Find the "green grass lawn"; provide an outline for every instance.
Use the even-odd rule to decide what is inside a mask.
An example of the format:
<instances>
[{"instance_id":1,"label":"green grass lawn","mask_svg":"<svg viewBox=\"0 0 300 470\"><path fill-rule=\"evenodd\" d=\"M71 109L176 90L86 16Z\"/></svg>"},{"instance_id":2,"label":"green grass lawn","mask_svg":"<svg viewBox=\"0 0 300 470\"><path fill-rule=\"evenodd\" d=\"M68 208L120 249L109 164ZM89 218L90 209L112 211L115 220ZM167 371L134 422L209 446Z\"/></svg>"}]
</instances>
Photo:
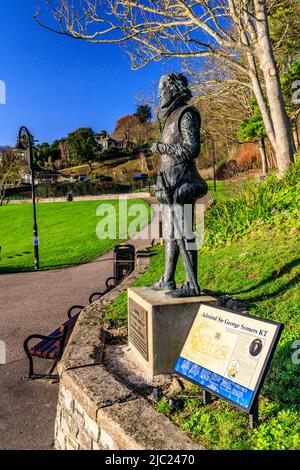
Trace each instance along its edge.
<instances>
[{"instance_id":1,"label":"green grass lawn","mask_svg":"<svg viewBox=\"0 0 300 470\"><path fill-rule=\"evenodd\" d=\"M112 239L101 240L97 237L96 230L97 224L104 218L96 214L97 209L104 204L112 204L116 211L116 218L119 222L119 201L92 201L65 203L53 203L37 204L37 213L40 243L40 269L55 269L80 264L94 259L110 249L119 242L119 224L117 224L116 236ZM1 249L0 272L30 271L34 269L32 241L32 204L21 204L19 205L7 205L0 208L0 243ZM150 218L151 209L144 201L137 199L128 201L128 209L138 202L147 208L148 218ZM139 225L144 225L147 221L145 216ZM134 217L130 216L127 225L133 221ZM125 211L122 212L121 220L124 220Z\"/></svg>"},{"instance_id":2,"label":"green grass lawn","mask_svg":"<svg viewBox=\"0 0 300 470\"><path fill-rule=\"evenodd\" d=\"M249 179L242 179L238 180L216 181L216 192L214 189L214 181L207 181L208 187L209 190L213 199L218 202L225 202L229 200L234 198L242 192Z\"/></svg>"},{"instance_id":3,"label":"green grass lawn","mask_svg":"<svg viewBox=\"0 0 300 470\"><path fill-rule=\"evenodd\" d=\"M225 189L225 185L224 181L216 181L216 192L214 189L214 182L212 181L207 181L208 187L209 190L214 200L219 201L226 200L226 194L224 194Z\"/></svg>"},{"instance_id":4,"label":"green grass lawn","mask_svg":"<svg viewBox=\"0 0 300 470\"><path fill-rule=\"evenodd\" d=\"M300 449L300 365L293 364L291 359L293 352L292 346L295 340L300 340L300 292L299 288L300 272L300 239L292 227L283 230L279 227L264 226L248 235L221 247L211 249L205 253L199 253L199 279L201 287L229 294L249 302L251 314L264 318L284 323L285 327L262 392L259 405L260 409L260 426L253 431L248 428L248 417L224 401L219 400L211 405L204 407L201 399L185 399L183 411L170 415L171 419L209 449ZM148 284L159 278L163 270L163 249L156 246L150 269L137 281L136 285ZM106 318L116 318L120 324L127 322L126 294L122 294L108 309ZM159 410L169 415L169 408L167 402L160 402ZM181 264L177 274L178 282L185 280Z\"/></svg>"}]
</instances>

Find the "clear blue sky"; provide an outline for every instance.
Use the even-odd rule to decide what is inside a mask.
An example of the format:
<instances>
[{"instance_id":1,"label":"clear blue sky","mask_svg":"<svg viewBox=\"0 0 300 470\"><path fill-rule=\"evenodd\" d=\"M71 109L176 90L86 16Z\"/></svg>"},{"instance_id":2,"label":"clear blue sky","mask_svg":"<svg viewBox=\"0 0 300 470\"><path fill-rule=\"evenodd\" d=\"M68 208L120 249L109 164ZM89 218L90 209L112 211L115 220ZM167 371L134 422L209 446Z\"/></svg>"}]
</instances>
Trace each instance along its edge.
<instances>
[{"instance_id":1,"label":"clear blue sky","mask_svg":"<svg viewBox=\"0 0 300 470\"><path fill-rule=\"evenodd\" d=\"M148 90L152 80L158 80L161 73L166 72L162 63L154 64L135 72L131 71L128 56L117 46L94 45L59 36L38 27L32 18L37 0L0 0L0 80L5 81L7 89L7 105L0 105L0 145L14 145L20 125L28 126L33 135L41 142L46 141L51 142L82 126L91 126L96 132L105 129L112 132L116 119L124 115L133 113L135 109L133 95L135 91Z\"/></svg>"}]
</instances>

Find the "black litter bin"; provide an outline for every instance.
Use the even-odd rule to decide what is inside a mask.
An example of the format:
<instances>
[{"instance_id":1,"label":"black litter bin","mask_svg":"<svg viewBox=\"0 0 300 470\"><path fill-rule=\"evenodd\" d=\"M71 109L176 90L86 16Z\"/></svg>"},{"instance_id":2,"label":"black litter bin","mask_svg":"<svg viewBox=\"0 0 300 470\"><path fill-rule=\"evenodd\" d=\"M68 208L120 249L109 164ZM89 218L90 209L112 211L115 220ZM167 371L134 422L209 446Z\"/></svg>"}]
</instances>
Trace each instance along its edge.
<instances>
[{"instance_id":1,"label":"black litter bin","mask_svg":"<svg viewBox=\"0 0 300 470\"><path fill-rule=\"evenodd\" d=\"M116 283L120 282L122 279L134 271L135 267L135 246L128 244L122 244L116 246L114 250L114 276L116 280Z\"/></svg>"}]
</instances>

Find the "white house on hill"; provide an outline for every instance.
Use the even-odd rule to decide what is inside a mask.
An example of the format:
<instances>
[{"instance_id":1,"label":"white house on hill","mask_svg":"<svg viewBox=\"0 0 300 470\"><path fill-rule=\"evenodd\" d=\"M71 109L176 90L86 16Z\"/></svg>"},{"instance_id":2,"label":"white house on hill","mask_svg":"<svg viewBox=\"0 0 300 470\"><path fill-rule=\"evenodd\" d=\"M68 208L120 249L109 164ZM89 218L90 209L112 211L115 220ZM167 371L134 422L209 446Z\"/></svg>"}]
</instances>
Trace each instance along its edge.
<instances>
[{"instance_id":1,"label":"white house on hill","mask_svg":"<svg viewBox=\"0 0 300 470\"><path fill-rule=\"evenodd\" d=\"M123 148L123 144L121 140L116 140L110 137L109 135L103 136L99 135L97 139L98 143L101 148L102 151L107 150L110 148L122 149Z\"/></svg>"}]
</instances>

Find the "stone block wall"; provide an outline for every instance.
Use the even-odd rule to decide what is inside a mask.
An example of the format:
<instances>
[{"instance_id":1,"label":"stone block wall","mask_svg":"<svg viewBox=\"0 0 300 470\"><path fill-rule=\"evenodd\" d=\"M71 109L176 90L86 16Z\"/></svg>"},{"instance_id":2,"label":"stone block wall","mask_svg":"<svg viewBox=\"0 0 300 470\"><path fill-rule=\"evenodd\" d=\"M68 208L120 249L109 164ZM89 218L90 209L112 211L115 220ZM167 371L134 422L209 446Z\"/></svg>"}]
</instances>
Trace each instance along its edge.
<instances>
[{"instance_id":1,"label":"stone block wall","mask_svg":"<svg viewBox=\"0 0 300 470\"><path fill-rule=\"evenodd\" d=\"M101 428L99 424L89 416L85 410L80 404L72 395L72 393L61 385L59 393L59 400L57 410L57 414L55 426L55 441L57 450L116 450L117 446L107 432Z\"/></svg>"}]
</instances>

